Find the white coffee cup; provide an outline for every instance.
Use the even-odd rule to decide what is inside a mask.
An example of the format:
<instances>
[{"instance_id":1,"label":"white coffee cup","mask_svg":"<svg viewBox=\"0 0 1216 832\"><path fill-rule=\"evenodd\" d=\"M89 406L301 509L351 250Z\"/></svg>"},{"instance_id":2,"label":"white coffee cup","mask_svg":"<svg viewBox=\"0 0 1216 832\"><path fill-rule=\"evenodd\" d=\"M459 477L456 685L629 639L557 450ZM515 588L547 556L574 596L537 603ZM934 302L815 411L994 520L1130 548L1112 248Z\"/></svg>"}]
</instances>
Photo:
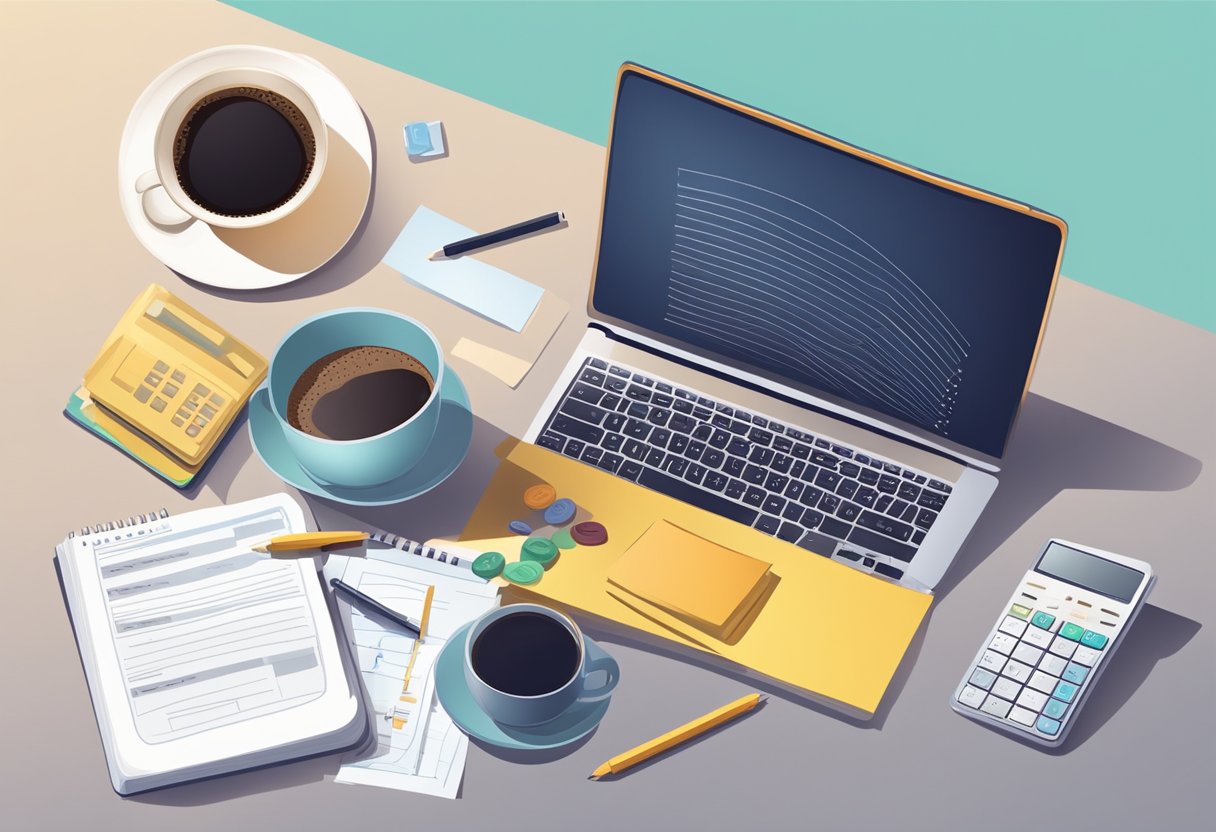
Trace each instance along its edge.
<instances>
[{"instance_id":1,"label":"white coffee cup","mask_svg":"<svg viewBox=\"0 0 1216 832\"><path fill-rule=\"evenodd\" d=\"M134 183L135 190L141 194L143 209L149 220L162 227L173 228L199 220L213 226L228 228L253 228L274 222L290 214L303 204L317 187L325 166L327 150L327 129L314 101L301 87L286 77L270 70L253 67L231 67L207 73L187 86L173 98L161 116L154 139L154 169L145 172ZM180 184L174 162L174 145L183 122L199 102L216 92L243 87L270 92L289 100L301 114L311 130L315 143L312 165L304 182L287 201L268 211L248 216L230 216L213 212L193 200Z\"/></svg>"}]
</instances>

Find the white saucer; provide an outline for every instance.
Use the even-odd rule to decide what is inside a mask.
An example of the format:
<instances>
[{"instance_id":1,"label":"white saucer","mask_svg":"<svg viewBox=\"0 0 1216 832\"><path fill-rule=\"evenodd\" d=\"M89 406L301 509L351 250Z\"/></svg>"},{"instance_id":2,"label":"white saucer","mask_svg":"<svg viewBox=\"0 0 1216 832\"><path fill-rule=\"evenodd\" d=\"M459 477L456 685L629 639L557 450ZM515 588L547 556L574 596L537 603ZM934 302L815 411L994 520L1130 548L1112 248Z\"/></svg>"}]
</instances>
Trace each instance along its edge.
<instances>
[{"instance_id":1,"label":"white saucer","mask_svg":"<svg viewBox=\"0 0 1216 832\"><path fill-rule=\"evenodd\" d=\"M373 169L371 136L363 112L345 85L322 64L306 56L258 46L235 45L214 48L192 55L166 70L145 89L130 113L120 143L118 170L119 195L124 214L137 239L162 263L194 281L225 289L257 289L281 285L299 279L325 264L345 246L361 222L370 197ZM174 96L207 71L234 66L256 66L280 73L304 88L315 102L329 130L328 160L317 189L299 209L278 222L252 229L215 229L197 220L179 229L163 229L147 219L134 185L138 176L154 168L153 141L159 118Z\"/></svg>"}]
</instances>

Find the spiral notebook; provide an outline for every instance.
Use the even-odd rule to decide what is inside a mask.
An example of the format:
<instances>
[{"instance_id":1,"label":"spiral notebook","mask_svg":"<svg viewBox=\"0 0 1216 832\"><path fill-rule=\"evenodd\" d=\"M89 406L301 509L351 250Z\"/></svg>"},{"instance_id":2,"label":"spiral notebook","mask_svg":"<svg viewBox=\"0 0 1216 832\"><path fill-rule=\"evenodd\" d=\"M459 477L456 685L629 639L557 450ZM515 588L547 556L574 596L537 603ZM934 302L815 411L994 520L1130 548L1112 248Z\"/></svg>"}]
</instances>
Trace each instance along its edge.
<instances>
[{"instance_id":1,"label":"spiral notebook","mask_svg":"<svg viewBox=\"0 0 1216 832\"><path fill-rule=\"evenodd\" d=\"M365 739L369 724L356 674L334 625L313 559L277 560L252 552L250 546L277 535L305 531L304 513L289 496L278 495L171 517L162 510L82 529L55 547L67 602L114 789L124 795L225 773L355 747Z\"/></svg>"}]
</instances>

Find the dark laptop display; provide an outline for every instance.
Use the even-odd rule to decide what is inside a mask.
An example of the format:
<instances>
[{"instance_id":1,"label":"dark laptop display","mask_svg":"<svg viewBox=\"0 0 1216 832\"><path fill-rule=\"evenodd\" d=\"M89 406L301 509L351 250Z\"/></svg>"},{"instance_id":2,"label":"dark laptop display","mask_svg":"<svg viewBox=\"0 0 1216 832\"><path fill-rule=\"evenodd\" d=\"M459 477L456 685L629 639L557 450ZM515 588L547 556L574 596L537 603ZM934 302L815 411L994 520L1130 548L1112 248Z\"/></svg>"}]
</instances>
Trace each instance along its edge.
<instances>
[{"instance_id":1,"label":"dark laptop display","mask_svg":"<svg viewBox=\"0 0 1216 832\"><path fill-rule=\"evenodd\" d=\"M1062 223L935 184L629 70L623 75L615 112L593 303L597 312L798 389L884 415L983 454L1000 457L1027 382L1064 241Z\"/></svg>"}]
</instances>

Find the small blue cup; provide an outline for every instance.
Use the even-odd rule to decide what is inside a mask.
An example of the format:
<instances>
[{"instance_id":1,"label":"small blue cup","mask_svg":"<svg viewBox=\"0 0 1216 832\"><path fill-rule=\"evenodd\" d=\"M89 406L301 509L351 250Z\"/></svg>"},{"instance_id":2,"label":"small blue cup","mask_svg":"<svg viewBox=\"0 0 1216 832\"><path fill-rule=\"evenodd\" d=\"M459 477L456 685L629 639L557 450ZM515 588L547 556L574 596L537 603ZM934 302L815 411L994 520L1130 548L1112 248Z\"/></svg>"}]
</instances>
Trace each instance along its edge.
<instances>
[{"instance_id":1,"label":"small blue cup","mask_svg":"<svg viewBox=\"0 0 1216 832\"><path fill-rule=\"evenodd\" d=\"M346 308L326 312L303 321L286 334L274 352L269 369L267 385L271 407L296 458L306 473L320 484L359 488L384 484L404 474L422 459L436 430L442 403L440 392L444 367L442 348L433 334L421 323L392 311L374 308ZM289 394L298 379L316 360L339 350L359 346L379 346L395 349L414 357L431 373L434 383L430 397L413 417L381 434L356 440L334 440L312 436L292 426L287 419Z\"/></svg>"}]
</instances>

